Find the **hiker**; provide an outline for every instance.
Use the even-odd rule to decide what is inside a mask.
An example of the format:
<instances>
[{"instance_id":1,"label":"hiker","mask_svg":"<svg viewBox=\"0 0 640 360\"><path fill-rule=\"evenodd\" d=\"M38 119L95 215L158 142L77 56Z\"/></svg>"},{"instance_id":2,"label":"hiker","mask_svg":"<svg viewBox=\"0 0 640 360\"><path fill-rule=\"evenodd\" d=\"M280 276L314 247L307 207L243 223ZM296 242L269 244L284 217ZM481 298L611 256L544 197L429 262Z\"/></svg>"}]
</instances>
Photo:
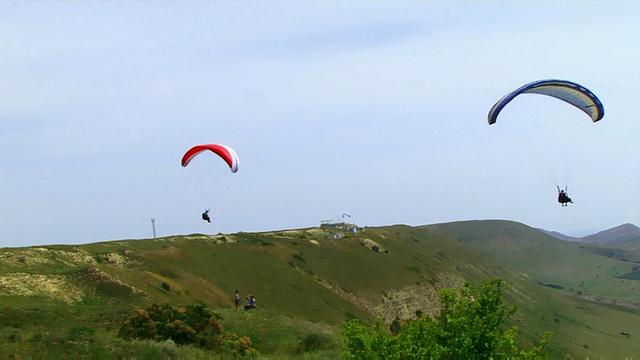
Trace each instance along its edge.
<instances>
[{"instance_id":1,"label":"hiker","mask_svg":"<svg viewBox=\"0 0 640 360\"><path fill-rule=\"evenodd\" d=\"M240 304L240 300L241 298L238 291L239 290L235 290L234 296L235 306L236 312L238 309Z\"/></svg>"}]
</instances>

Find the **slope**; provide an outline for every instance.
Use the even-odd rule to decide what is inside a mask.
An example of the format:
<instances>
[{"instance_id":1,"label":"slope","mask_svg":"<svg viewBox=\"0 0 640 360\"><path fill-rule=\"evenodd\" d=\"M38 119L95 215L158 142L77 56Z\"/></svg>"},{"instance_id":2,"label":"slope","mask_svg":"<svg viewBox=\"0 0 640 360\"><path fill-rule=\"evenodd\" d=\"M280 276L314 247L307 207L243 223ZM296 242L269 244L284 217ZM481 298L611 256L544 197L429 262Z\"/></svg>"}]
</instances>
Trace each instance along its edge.
<instances>
[{"instance_id":1,"label":"slope","mask_svg":"<svg viewBox=\"0 0 640 360\"><path fill-rule=\"evenodd\" d=\"M635 246L640 245L640 228L632 224L628 223L581 238L580 241L587 243L611 246L623 246L626 244L631 244L635 243Z\"/></svg>"},{"instance_id":2,"label":"slope","mask_svg":"<svg viewBox=\"0 0 640 360\"><path fill-rule=\"evenodd\" d=\"M609 297L624 301L633 302L637 301L638 284L632 281L616 278L634 271L633 264L615 259L602 257L585 250L583 244L558 240L529 226L509 221L489 220L487 221L472 221L430 225L424 228L439 234L451 236L475 248L501 263L520 270L536 281L550 285L554 285L565 290L582 296Z\"/></svg>"},{"instance_id":3,"label":"slope","mask_svg":"<svg viewBox=\"0 0 640 360\"><path fill-rule=\"evenodd\" d=\"M340 230L321 228L297 229L263 233L176 236L156 239L115 241L73 246L51 246L0 250L0 321L22 331L50 331L72 332L87 328L105 338L114 338L120 320L134 308L153 302L189 303L201 301L235 319L239 333L254 331L248 316L232 311L232 293L237 288L244 295L255 293L259 306L257 314L269 314L277 319L311 324L325 324L338 334L341 322L355 317L369 322L381 317L386 323L414 318L421 314L436 314L439 306L437 291L443 288L459 288L466 280L477 284L497 277L506 281L508 301L521 307L514 321L521 329L523 345L533 344L548 328L556 333L550 355L558 357L567 353L579 357L603 355L629 356L635 352L634 335L640 333L640 321L626 322L638 316L628 309L586 301L585 296L597 296L601 282L584 281L582 297L569 287L581 271L605 277L611 275L611 269L623 266L613 259L605 259L565 244L524 225L510 222L483 221L432 225L420 228L400 225L374 228L355 234L341 231L342 239L333 239L328 236ZM278 325L273 323L260 332L261 351L274 351L265 344ZM566 289L556 289L545 285L552 281Z\"/></svg>"}]
</instances>

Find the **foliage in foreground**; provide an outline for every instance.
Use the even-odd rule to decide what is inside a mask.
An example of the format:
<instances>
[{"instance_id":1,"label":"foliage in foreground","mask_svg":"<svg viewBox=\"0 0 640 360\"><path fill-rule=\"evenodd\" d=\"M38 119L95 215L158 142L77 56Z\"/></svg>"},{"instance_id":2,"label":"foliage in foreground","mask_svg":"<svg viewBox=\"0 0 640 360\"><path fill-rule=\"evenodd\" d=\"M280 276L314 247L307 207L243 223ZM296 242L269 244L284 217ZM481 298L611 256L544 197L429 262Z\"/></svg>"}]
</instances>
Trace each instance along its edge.
<instances>
[{"instance_id":1,"label":"foliage in foreground","mask_svg":"<svg viewBox=\"0 0 640 360\"><path fill-rule=\"evenodd\" d=\"M254 356L259 353L253 348L250 338L224 331L220 322L223 316L210 310L204 304L189 305L182 307L176 307L165 303L148 305L145 309L136 309L135 314L121 323L118 336L126 340L138 340L169 341L179 345L194 345L204 349L219 352L228 352L244 356Z\"/></svg>"},{"instance_id":2,"label":"foliage in foreground","mask_svg":"<svg viewBox=\"0 0 640 360\"><path fill-rule=\"evenodd\" d=\"M517 310L516 306L509 308L503 298L504 286L500 278L483 284L479 292L471 285L467 283L458 293L450 289L443 290L439 293L442 306L439 316L435 319L425 316L405 324L396 335L391 335L383 326L380 319L371 327L358 320L353 320L345 324L343 330L344 350L346 358L365 359L448 358L458 359L493 358L533 358L542 356L544 348L548 342L551 335L548 331L544 336L539 345L527 350L520 349L515 342L519 330L514 326L504 331L500 329Z\"/></svg>"}]
</instances>

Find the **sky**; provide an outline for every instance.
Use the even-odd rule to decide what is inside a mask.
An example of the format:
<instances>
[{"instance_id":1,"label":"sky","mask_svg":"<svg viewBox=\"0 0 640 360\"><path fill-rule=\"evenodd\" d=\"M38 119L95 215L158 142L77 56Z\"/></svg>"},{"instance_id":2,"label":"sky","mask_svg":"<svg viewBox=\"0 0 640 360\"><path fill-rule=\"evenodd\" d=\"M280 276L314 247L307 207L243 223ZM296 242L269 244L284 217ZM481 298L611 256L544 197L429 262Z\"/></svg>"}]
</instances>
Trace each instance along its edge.
<instances>
[{"instance_id":1,"label":"sky","mask_svg":"<svg viewBox=\"0 0 640 360\"><path fill-rule=\"evenodd\" d=\"M640 180L637 97L640 92L640 1L627 1L120 1L0 1L0 248L152 238L175 235L256 232L313 227L347 212L358 226L421 225L464 220L503 219L579 237L627 223L640 224ZM595 124L581 111L557 99L539 95L521 95L504 108L494 126L487 123L487 111L504 95L522 85L540 79L563 79L580 83L597 95L605 106L605 117ZM191 146L207 143L226 144L238 153L240 168L235 174L214 153L202 153L183 169L179 160ZM556 201L556 185L567 188L575 203L563 208ZM209 207L212 223L203 222L199 214Z\"/></svg>"}]
</instances>

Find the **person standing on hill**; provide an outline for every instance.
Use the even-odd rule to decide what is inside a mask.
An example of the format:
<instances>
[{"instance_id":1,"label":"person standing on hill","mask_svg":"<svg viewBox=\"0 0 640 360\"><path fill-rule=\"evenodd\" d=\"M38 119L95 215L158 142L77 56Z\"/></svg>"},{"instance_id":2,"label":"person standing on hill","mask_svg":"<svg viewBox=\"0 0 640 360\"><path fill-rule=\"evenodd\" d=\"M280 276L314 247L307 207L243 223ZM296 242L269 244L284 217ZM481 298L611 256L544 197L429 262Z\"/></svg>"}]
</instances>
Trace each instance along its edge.
<instances>
[{"instance_id":1,"label":"person standing on hill","mask_svg":"<svg viewBox=\"0 0 640 360\"><path fill-rule=\"evenodd\" d=\"M240 304L240 300L241 298L238 291L239 290L235 290L234 297L235 305L235 309L238 310Z\"/></svg>"}]
</instances>

